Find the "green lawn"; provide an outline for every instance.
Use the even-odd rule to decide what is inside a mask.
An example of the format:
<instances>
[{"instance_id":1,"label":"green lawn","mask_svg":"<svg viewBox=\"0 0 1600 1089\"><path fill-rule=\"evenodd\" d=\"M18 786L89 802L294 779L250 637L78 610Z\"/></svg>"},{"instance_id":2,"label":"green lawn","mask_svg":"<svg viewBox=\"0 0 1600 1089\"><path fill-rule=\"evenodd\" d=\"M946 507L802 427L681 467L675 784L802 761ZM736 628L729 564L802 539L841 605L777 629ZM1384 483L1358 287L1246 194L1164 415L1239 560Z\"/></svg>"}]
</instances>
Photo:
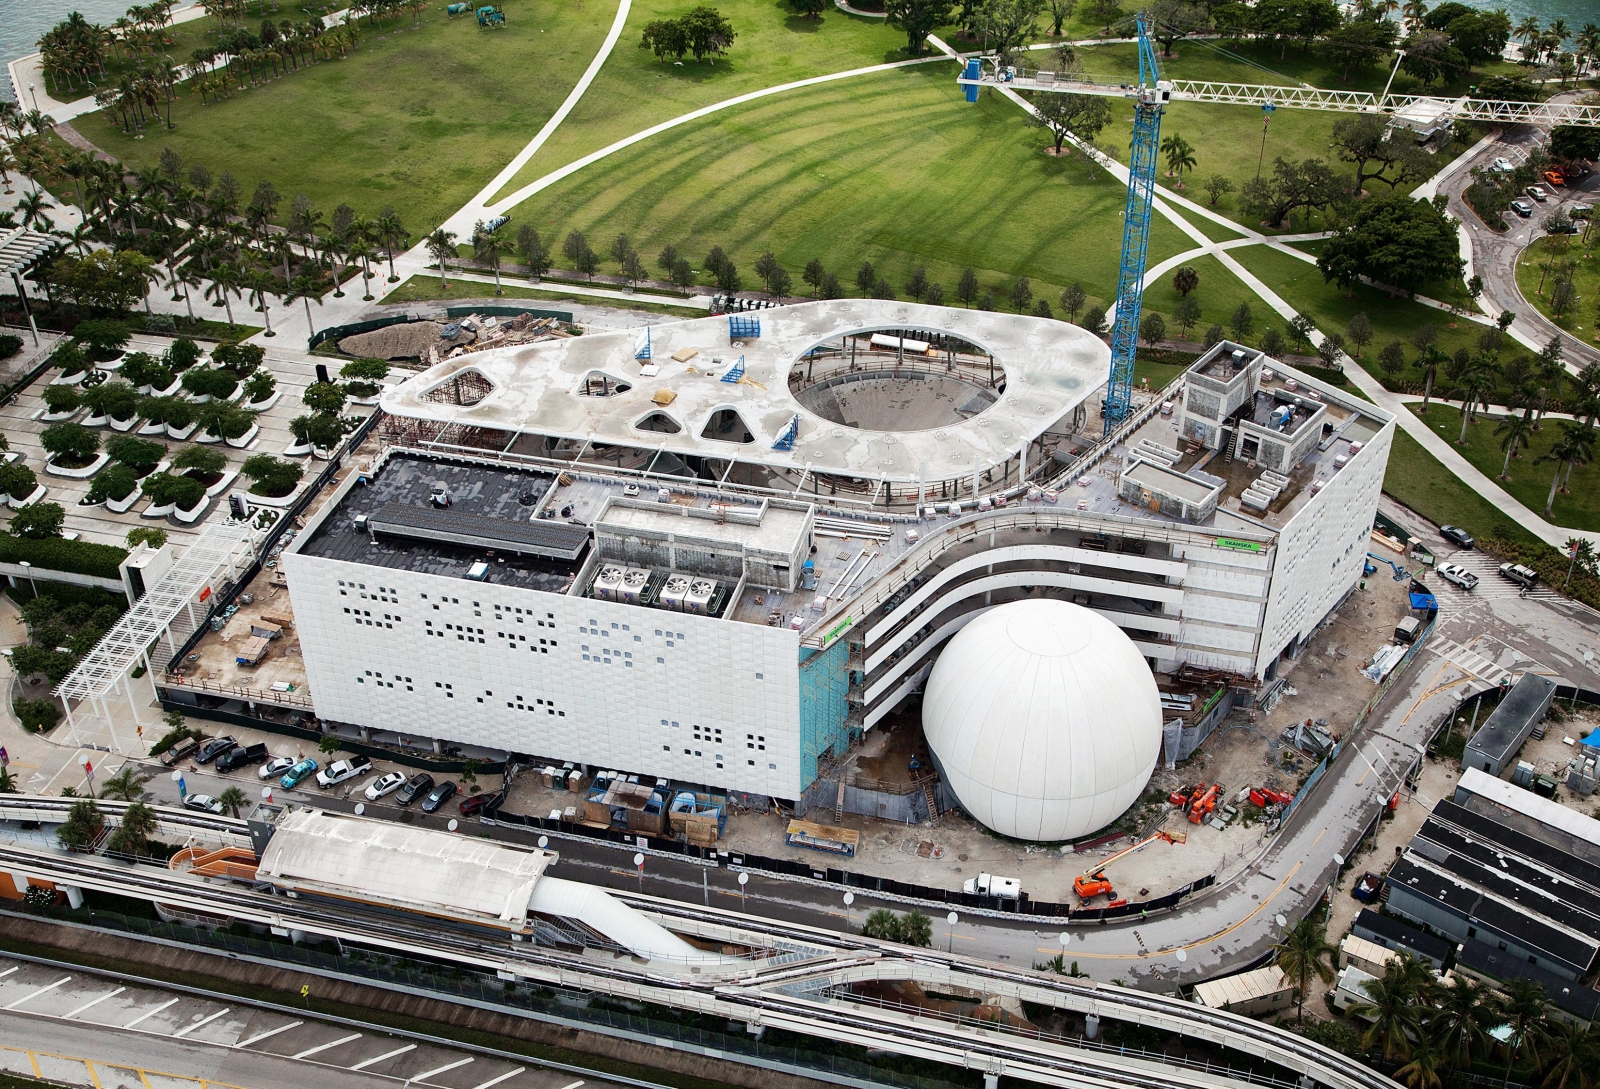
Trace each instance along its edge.
<instances>
[{"instance_id":1,"label":"green lawn","mask_svg":"<svg viewBox=\"0 0 1600 1089\"><path fill-rule=\"evenodd\" d=\"M679 14L693 5L686 0L634 0L623 34L599 75L562 126L497 197L503 197L560 166L622 138L688 112L748 92L832 72L905 59L906 34L887 26L884 20L851 16L828 4L821 19L798 18L781 0L719 0L717 7L732 23L738 36L727 55L713 62L659 62L650 51L639 48L641 28L651 21ZM954 64L938 64L950 98L959 99ZM851 82L833 86L832 95L848 99L855 91Z\"/></svg>"},{"instance_id":2,"label":"green lawn","mask_svg":"<svg viewBox=\"0 0 1600 1089\"><path fill-rule=\"evenodd\" d=\"M750 267L769 248L796 278L809 259L819 258L853 294L856 266L870 259L899 292L912 268L921 263L952 305L960 269L970 265L1003 308L1015 276L1030 276L1035 296L1056 302L1064 285L1080 280L1095 304L1106 305L1114 293L1124 189L1103 171L1080 160L1044 155L1044 133L1026 126L1018 109L1002 99L969 106L951 92L950 67L935 65L879 74L850 83L848 95L828 84L766 99L675 129L628 148L537 194L514 215L554 240L578 228L603 252L617 233L626 232L651 265L663 244L672 243L698 264L713 245L722 245L741 270L746 288L760 286ZM1152 264L1188 246L1175 227L1158 220L1149 252Z\"/></svg>"},{"instance_id":3,"label":"green lawn","mask_svg":"<svg viewBox=\"0 0 1600 1089\"><path fill-rule=\"evenodd\" d=\"M1255 315L1257 334L1269 324L1277 326L1282 333L1283 322L1273 319L1269 320L1267 308L1248 287L1211 255L1203 255L1185 263L1199 274L1199 286L1190 295L1200 304L1201 318L1185 338L1172 317L1180 297L1172 283L1175 270L1162 277L1160 281L1148 285L1143 298L1142 314L1159 313L1166 319L1169 339L1201 340L1207 328L1214 323L1227 327L1232 315L1241 302L1249 302Z\"/></svg>"},{"instance_id":4,"label":"green lawn","mask_svg":"<svg viewBox=\"0 0 1600 1089\"><path fill-rule=\"evenodd\" d=\"M493 177L556 109L600 46L615 8L592 2L538 9L511 3L505 30L483 30L470 18L449 20L439 7L426 12L424 28L412 31L409 16L368 34L349 59L325 61L207 107L185 94L174 107L174 131L153 128L143 140L123 136L114 119L96 113L74 120L77 130L133 168L154 164L166 146L218 173L225 168L237 175L247 195L259 180L270 179L287 198L303 190L326 215L341 201L370 217L392 204L415 237L433 228Z\"/></svg>"},{"instance_id":5,"label":"green lawn","mask_svg":"<svg viewBox=\"0 0 1600 1089\"><path fill-rule=\"evenodd\" d=\"M1316 266L1261 245L1232 250L1233 256L1299 311L1308 314L1324 332L1345 331L1352 316L1365 312L1377 333L1359 361L1377 376L1383 377L1375 364L1378 351L1393 338L1406 340L1408 358L1416 354L1408 339L1423 324L1432 324L1438 332L1438 346L1449 354L1461 347L1473 347L1485 326L1402 297L1396 299L1366 285L1356 284L1348 295L1335 285L1326 283ZM1415 377L1408 369L1399 376L1402 380Z\"/></svg>"},{"instance_id":6,"label":"green lawn","mask_svg":"<svg viewBox=\"0 0 1600 1089\"><path fill-rule=\"evenodd\" d=\"M1510 481L1498 480L1505 454L1501 446L1502 438L1495 430L1500 418L1479 416L1467 429L1467 445L1458 448L1479 470L1496 479L1498 483L1532 511L1542 514L1556 467L1553 463L1537 463L1536 459L1549 450L1563 433L1557 421L1547 422L1510 463ZM1600 468L1588 464L1574 469L1567 494L1557 494L1549 520L1555 525L1582 530L1600 530ZM1453 444L1461 432L1461 415L1453 408L1434 405L1426 416L1419 415L1437 433Z\"/></svg>"},{"instance_id":7,"label":"green lawn","mask_svg":"<svg viewBox=\"0 0 1600 1089\"><path fill-rule=\"evenodd\" d=\"M1592 342L1596 341L1595 304L1600 298L1600 261L1591 248L1585 249L1581 236L1569 236L1565 246L1557 236L1545 236L1532 243L1518 258L1517 279L1524 298L1549 319L1580 338ZM1574 283L1579 295L1576 305L1559 318L1551 311L1550 302L1553 284L1552 262L1576 261ZM1591 238L1600 238L1600 227L1591 232Z\"/></svg>"},{"instance_id":8,"label":"green lawn","mask_svg":"<svg viewBox=\"0 0 1600 1089\"><path fill-rule=\"evenodd\" d=\"M1493 537L1534 545L1541 543L1448 470L1413 438L1397 428L1390 454L1384 484L1384 491L1436 524L1451 524L1463 527L1476 537ZM1541 494L1537 508L1542 510L1543 498ZM1449 419L1457 419L1452 412Z\"/></svg>"},{"instance_id":9,"label":"green lawn","mask_svg":"<svg viewBox=\"0 0 1600 1089\"><path fill-rule=\"evenodd\" d=\"M382 299L384 305L423 301L445 301L490 299L494 297L494 285L450 278L448 291L442 290L437 274L410 277ZM706 311L694 308L573 295L558 288L547 290L523 286L503 276L503 298L517 298L568 301L623 309L648 311L682 317L705 317Z\"/></svg>"}]
</instances>

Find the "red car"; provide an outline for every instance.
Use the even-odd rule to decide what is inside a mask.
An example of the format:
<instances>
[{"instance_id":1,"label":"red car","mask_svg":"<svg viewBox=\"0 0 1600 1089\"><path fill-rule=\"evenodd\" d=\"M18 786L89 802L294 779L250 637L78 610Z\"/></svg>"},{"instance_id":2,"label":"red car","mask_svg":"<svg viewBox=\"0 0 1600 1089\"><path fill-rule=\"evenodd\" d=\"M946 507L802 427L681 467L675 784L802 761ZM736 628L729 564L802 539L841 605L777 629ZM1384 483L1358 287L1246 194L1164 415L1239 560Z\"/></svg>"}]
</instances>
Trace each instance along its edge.
<instances>
[{"instance_id":1,"label":"red car","mask_svg":"<svg viewBox=\"0 0 1600 1089\"><path fill-rule=\"evenodd\" d=\"M480 812L486 803L489 796L485 794L481 794L464 798L460 802L458 808L462 816L471 816Z\"/></svg>"}]
</instances>

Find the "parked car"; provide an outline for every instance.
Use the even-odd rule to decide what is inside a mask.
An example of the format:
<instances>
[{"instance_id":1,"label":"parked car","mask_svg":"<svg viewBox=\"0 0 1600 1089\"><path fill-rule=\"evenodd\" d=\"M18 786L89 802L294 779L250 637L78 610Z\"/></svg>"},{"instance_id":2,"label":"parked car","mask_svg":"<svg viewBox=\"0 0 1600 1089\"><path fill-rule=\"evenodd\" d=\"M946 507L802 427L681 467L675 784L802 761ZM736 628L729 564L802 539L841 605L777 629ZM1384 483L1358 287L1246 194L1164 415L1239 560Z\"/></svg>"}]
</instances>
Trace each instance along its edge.
<instances>
[{"instance_id":1,"label":"parked car","mask_svg":"<svg viewBox=\"0 0 1600 1089\"><path fill-rule=\"evenodd\" d=\"M1539 184L1530 185L1525 188L1525 193L1534 200L1541 203L1547 202L1549 198L1549 194Z\"/></svg>"},{"instance_id":2,"label":"parked car","mask_svg":"<svg viewBox=\"0 0 1600 1089\"><path fill-rule=\"evenodd\" d=\"M1441 536L1463 549L1472 549L1475 543L1473 537L1462 528L1451 525L1442 525L1440 529Z\"/></svg>"},{"instance_id":3,"label":"parked car","mask_svg":"<svg viewBox=\"0 0 1600 1089\"><path fill-rule=\"evenodd\" d=\"M371 759L363 755L358 755L349 759L335 762L317 774L317 782L320 787L326 789L368 773L373 769Z\"/></svg>"},{"instance_id":4,"label":"parked car","mask_svg":"<svg viewBox=\"0 0 1600 1089\"><path fill-rule=\"evenodd\" d=\"M489 797L486 793L463 798L458 805L459 812L463 816L472 816L478 814L483 808Z\"/></svg>"},{"instance_id":5,"label":"parked car","mask_svg":"<svg viewBox=\"0 0 1600 1089\"><path fill-rule=\"evenodd\" d=\"M281 778L280 784L283 789L293 789L318 769L318 761L308 758L295 763Z\"/></svg>"},{"instance_id":6,"label":"parked car","mask_svg":"<svg viewBox=\"0 0 1600 1089\"><path fill-rule=\"evenodd\" d=\"M197 763L206 764L211 762L237 744L235 739L229 735L206 740L200 746L195 756Z\"/></svg>"},{"instance_id":7,"label":"parked car","mask_svg":"<svg viewBox=\"0 0 1600 1089\"><path fill-rule=\"evenodd\" d=\"M185 796L182 803L185 808L216 814L224 813L224 807L217 799L212 796L204 794L190 794Z\"/></svg>"},{"instance_id":8,"label":"parked car","mask_svg":"<svg viewBox=\"0 0 1600 1089\"><path fill-rule=\"evenodd\" d=\"M1592 206L1588 204L1575 204L1568 211L1569 217L1574 220L1582 221L1590 218L1592 211Z\"/></svg>"},{"instance_id":9,"label":"parked car","mask_svg":"<svg viewBox=\"0 0 1600 1089\"><path fill-rule=\"evenodd\" d=\"M1493 160L1491 168L1496 172L1507 173L1512 172L1515 168L1514 164L1508 159L1504 157L1498 157Z\"/></svg>"},{"instance_id":10,"label":"parked car","mask_svg":"<svg viewBox=\"0 0 1600 1089\"><path fill-rule=\"evenodd\" d=\"M1526 588L1531 588L1537 584L1539 577L1537 572L1523 565L1511 563L1505 563L1498 568L1501 576L1519 584Z\"/></svg>"},{"instance_id":11,"label":"parked car","mask_svg":"<svg viewBox=\"0 0 1600 1089\"><path fill-rule=\"evenodd\" d=\"M268 760L270 756L266 745L260 743L247 746L236 745L222 754L216 761L217 772L229 772Z\"/></svg>"},{"instance_id":12,"label":"parked car","mask_svg":"<svg viewBox=\"0 0 1600 1089\"><path fill-rule=\"evenodd\" d=\"M1511 209L1522 218L1529 218L1533 215L1534 209L1527 201L1520 200L1513 200L1510 205Z\"/></svg>"},{"instance_id":13,"label":"parked car","mask_svg":"<svg viewBox=\"0 0 1600 1089\"><path fill-rule=\"evenodd\" d=\"M424 772L414 776L401 788L396 796L396 802L400 805L408 805L433 787L435 781L431 775Z\"/></svg>"},{"instance_id":14,"label":"parked car","mask_svg":"<svg viewBox=\"0 0 1600 1089\"><path fill-rule=\"evenodd\" d=\"M160 755L159 760L164 766L172 767L195 752L200 744L194 737L186 736Z\"/></svg>"},{"instance_id":15,"label":"parked car","mask_svg":"<svg viewBox=\"0 0 1600 1089\"><path fill-rule=\"evenodd\" d=\"M364 796L371 801L376 801L400 789L407 781L406 774L397 771L385 774L368 786L364 792Z\"/></svg>"},{"instance_id":16,"label":"parked car","mask_svg":"<svg viewBox=\"0 0 1600 1089\"><path fill-rule=\"evenodd\" d=\"M272 757L259 769L258 774L262 780L266 780L280 777L286 773L295 766L296 762L292 757Z\"/></svg>"},{"instance_id":17,"label":"parked car","mask_svg":"<svg viewBox=\"0 0 1600 1089\"><path fill-rule=\"evenodd\" d=\"M457 793L458 787L454 781L446 781L435 786L428 794L422 803L421 808L424 813L432 813L436 811L446 802Z\"/></svg>"},{"instance_id":18,"label":"parked car","mask_svg":"<svg viewBox=\"0 0 1600 1089\"><path fill-rule=\"evenodd\" d=\"M1440 577L1462 589L1469 591L1474 589L1478 584L1479 580L1476 574L1456 564L1446 562L1437 564L1435 570Z\"/></svg>"},{"instance_id":19,"label":"parked car","mask_svg":"<svg viewBox=\"0 0 1600 1089\"><path fill-rule=\"evenodd\" d=\"M1544 172L1544 178L1552 187L1563 187L1566 183L1566 177L1564 172L1558 167L1552 167Z\"/></svg>"}]
</instances>

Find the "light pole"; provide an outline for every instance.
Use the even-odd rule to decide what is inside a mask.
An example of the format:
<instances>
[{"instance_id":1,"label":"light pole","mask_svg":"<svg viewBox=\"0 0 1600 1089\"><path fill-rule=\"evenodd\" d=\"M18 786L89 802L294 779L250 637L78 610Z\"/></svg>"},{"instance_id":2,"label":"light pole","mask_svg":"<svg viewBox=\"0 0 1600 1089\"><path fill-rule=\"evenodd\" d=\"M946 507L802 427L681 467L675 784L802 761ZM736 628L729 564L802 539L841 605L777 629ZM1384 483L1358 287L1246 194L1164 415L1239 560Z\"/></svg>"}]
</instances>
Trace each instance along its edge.
<instances>
[{"instance_id":1,"label":"light pole","mask_svg":"<svg viewBox=\"0 0 1600 1089\"><path fill-rule=\"evenodd\" d=\"M847 916L847 928L853 929L853 918L851 912L851 907L854 901L854 893L846 891L843 896L843 902L846 908Z\"/></svg>"},{"instance_id":2,"label":"light pole","mask_svg":"<svg viewBox=\"0 0 1600 1089\"><path fill-rule=\"evenodd\" d=\"M30 95L32 99L35 110L38 110L38 106L35 85L30 82L29 87Z\"/></svg>"},{"instance_id":3,"label":"light pole","mask_svg":"<svg viewBox=\"0 0 1600 1089\"><path fill-rule=\"evenodd\" d=\"M746 888L749 878L748 872L740 872L738 875L738 883L740 888L741 898L741 910L744 910L746 902Z\"/></svg>"},{"instance_id":4,"label":"light pole","mask_svg":"<svg viewBox=\"0 0 1600 1089\"><path fill-rule=\"evenodd\" d=\"M38 596L37 588L31 573L31 561L24 560L20 560L18 565L24 568L25 575L28 579L31 587L33 591L34 597Z\"/></svg>"},{"instance_id":5,"label":"light pole","mask_svg":"<svg viewBox=\"0 0 1600 1089\"><path fill-rule=\"evenodd\" d=\"M947 952L953 952L953 933L954 927L957 923L959 918L956 912L952 911L947 914L946 919L948 925L947 944Z\"/></svg>"},{"instance_id":6,"label":"light pole","mask_svg":"<svg viewBox=\"0 0 1600 1089\"><path fill-rule=\"evenodd\" d=\"M645 856L641 853L636 853L633 858L634 865L637 867L638 876L639 890L642 894L642 877L645 860Z\"/></svg>"}]
</instances>

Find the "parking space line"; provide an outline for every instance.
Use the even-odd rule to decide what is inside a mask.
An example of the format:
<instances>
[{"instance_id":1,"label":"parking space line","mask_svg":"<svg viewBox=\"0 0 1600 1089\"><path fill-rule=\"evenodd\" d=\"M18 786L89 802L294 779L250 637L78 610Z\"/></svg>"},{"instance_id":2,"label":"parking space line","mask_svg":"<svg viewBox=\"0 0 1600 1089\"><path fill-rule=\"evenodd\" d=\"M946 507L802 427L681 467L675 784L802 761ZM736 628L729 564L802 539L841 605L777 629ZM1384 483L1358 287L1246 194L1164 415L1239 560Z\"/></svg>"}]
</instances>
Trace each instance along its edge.
<instances>
[{"instance_id":1,"label":"parking space line","mask_svg":"<svg viewBox=\"0 0 1600 1089\"><path fill-rule=\"evenodd\" d=\"M466 1065L474 1061L474 1057L468 1057L463 1059L444 1065L412 1078L411 1082L423 1082L434 1076Z\"/></svg>"},{"instance_id":2,"label":"parking space line","mask_svg":"<svg viewBox=\"0 0 1600 1089\"><path fill-rule=\"evenodd\" d=\"M236 1049L241 1049L280 1033L299 1026L305 1022L295 1020L232 1045Z\"/></svg>"},{"instance_id":3,"label":"parking space line","mask_svg":"<svg viewBox=\"0 0 1600 1089\"><path fill-rule=\"evenodd\" d=\"M84 1059L84 1065L89 1076L94 1089L104 1089L99 1079L92 1060Z\"/></svg>"},{"instance_id":4,"label":"parking space line","mask_svg":"<svg viewBox=\"0 0 1600 1089\"><path fill-rule=\"evenodd\" d=\"M525 1071L526 1068L519 1066L503 1074L484 1082L479 1085L474 1087L474 1089L488 1089Z\"/></svg>"},{"instance_id":5,"label":"parking space line","mask_svg":"<svg viewBox=\"0 0 1600 1089\"><path fill-rule=\"evenodd\" d=\"M229 1012L229 1008L225 1007L200 1020L195 1021L173 1033L173 1038L180 1038L220 1017Z\"/></svg>"},{"instance_id":6,"label":"parking space line","mask_svg":"<svg viewBox=\"0 0 1600 1089\"><path fill-rule=\"evenodd\" d=\"M354 1033L345 1037L304 1050L291 1056L294 1060L300 1060L361 1038L362 1033Z\"/></svg>"},{"instance_id":7,"label":"parking space line","mask_svg":"<svg viewBox=\"0 0 1600 1089\"><path fill-rule=\"evenodd\" d=\"M412 1043L386 1053L362 1061L347 1068L352 1071L360 1071L379 1062L399 1056L415 1049L419 1045Z\"/></svg>"},{"instance_id":8,"label":"parking space line","mask_svg":"<svg viewBox=\"0 0 1600 1089\"><path fill-rule=\"evenodd\" d=\"M104 993L64 1015L62 1019L72 1019L100 1002L126 991L126 987L120 986L111 991Z\"/></svg>"},{"instance_id":9,"label":"parking space line","mask_svg":"<svg viewBox=\"0 0 1600 1089\"><path fill-rule=\"evenodd\" d=\"M578 1080L562 1088L565 1089L577 1089L586 1083L582 1080Z\"/></svg>"},{"instance_id":10,"label":"parking space line","mask_svg":"<svg viewBox=\"0 0 1600 1089\"><path fill-rule=\"evenodd\" d=\"M71 980L72 976L66 976L52 983L39 988L5 1005L3 1009L10 1010L35 997L52 990Z\"/></svg>"},{"instance_id":11,"label":"parking space line","mask_svg":"<svg viewBox=\"0 0 1600 1089\"><path fill-rule=\"evenodd\" d=\"M181 999L174 997L166 1002L145 1012L127 1024L122 1027L129 1030L147 1019L177 1003Z\"/></svg>"},{"instance_id":12,"label":"parking space line","mask_svg":"<svg viewBox=\"0 0 1600 1089\"><path fill-rule=\"evenodd\" d=\"M12 967L0 972L0 980L20 970L20 966L14 966Z\"/></svg>"}]
</instances>

